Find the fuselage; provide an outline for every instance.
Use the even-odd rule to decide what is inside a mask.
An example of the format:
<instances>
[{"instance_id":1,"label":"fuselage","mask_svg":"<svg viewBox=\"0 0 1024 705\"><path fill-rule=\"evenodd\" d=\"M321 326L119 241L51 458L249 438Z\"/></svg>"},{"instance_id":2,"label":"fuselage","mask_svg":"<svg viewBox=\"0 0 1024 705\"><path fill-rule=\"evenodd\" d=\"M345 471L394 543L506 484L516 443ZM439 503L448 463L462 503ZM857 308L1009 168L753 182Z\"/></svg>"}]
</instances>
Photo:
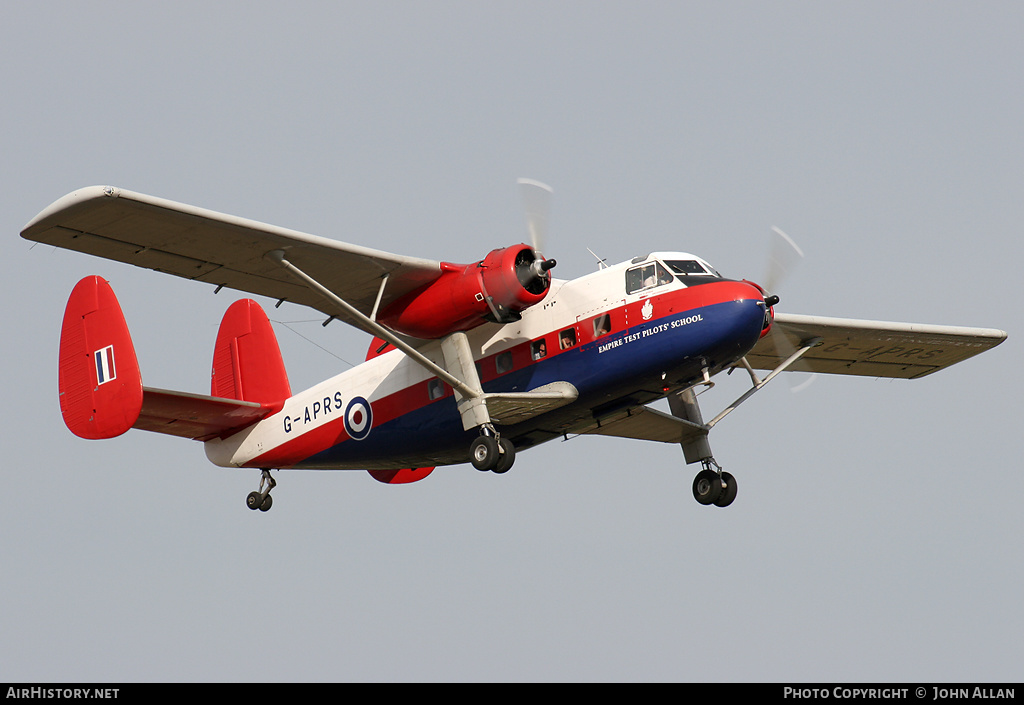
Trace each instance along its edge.
<instances>
[{"instance_id":1,"label":"fuselage","mask_svg":"<svg viewBox=\"0 0 1024 705\"><path fill-rule=\"evenodd\" d=\"M484 392L528 391L555 381L571 383L579 393L575 402L500 430L520 450L562 435L577 433L605 415L650 402L732 366L756 344L765 324L764 294L754 284L724 279L701 259L684 253L654 253L569 281L554 280L544 301L524 311L520 320L502 325L489 323L467 331ZM464 430L451 388L401 352L392 349L288 399L280 411L229 437L205 442L208 459L220 466L325 469L392 469L466 463L468 443L478 432ZM443 368L444 364L440 341L427 341L418 350Z\"/></svg>"}]
</instances>

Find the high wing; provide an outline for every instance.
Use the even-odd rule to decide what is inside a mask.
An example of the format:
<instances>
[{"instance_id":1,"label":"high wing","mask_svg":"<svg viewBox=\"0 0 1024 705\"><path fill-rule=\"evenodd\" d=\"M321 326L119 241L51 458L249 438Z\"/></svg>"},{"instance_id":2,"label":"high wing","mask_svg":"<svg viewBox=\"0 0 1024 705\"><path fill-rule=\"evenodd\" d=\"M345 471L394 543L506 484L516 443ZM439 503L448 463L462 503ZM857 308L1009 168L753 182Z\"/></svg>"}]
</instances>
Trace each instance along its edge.
<instances>
[{"instance_id":1,"label":"high wing","mask_svg":"<svg viewBox=\"0 0 1024 705\"><path fill-rule=\"evenodd\" d=\"M806 340L820 338L820 342L788 369L796 371L912 379L927 375L995 347L1007 337L1002 330L833 318L777 313L770 334L762 338L746 358L753 368L765 370L774 369Z\"/></svg>"},{"instance_id":2,"label":"high wing","mask_svg":"<svg viewBox=\"0 0 1024 705\"><path fill-rule=\"evenodd\" d=\"M637 407L608 418L598 419L573 431L578 433L604 435L682 444L685 450L689 444L699 443L718 422L783 369L810 372L907 379L922 377L995 347L1008 337L1002 330L819 317L780 313L775 315L771 331L745 357L751 368L774 371L766 379L755 381L755 386L708 423L696 423L645 406Z\"/></svg>"},{"instance_id":3,"label":"high wing","mask_svg":"<svg viewBox=\"0 0 1024 705\"><path fill-rule=\"evenodd\" d=\"M360 322L341 312L311 289L297 282L266 254L282 249L289 260L364 314L370 316L376 302L382 308L394 300L437 279L441 274L440 262L391 254L109 186L94 186L77 190L52 203L23 228L23 238L233 289L305 305L357 326ZM388 279L378 302L384 275Z\"/></svg>"}]
</instances>

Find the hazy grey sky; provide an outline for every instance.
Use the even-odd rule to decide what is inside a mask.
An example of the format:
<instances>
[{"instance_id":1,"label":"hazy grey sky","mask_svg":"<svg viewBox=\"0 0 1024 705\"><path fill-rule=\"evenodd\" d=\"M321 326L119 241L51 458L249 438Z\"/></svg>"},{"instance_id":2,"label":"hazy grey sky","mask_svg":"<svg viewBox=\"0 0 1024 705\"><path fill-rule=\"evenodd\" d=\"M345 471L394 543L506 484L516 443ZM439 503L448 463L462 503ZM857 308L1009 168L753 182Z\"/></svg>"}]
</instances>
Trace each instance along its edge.
<instances>
[{"instance_id":1,"label":"hazy grey sky","mask_svg":"<svg viewBox=\"0 0 1024 705\"><path fill-rule=\"evenodd\" d=\"M0 517L0 680L531 680L900 681L1019 680L1024 622L1019 419L1024 136L1024 7L1012 2L517 2L7 3L0 12L0 216L6 236L3 484ZM216 325L235 294L24 241L17 233L41 208L76 187L105 183L402 254L466 262L526 237L514 179L538 178L556 189L547 247L564 279L595 268L587 248L614 262L654 250L691 250L734 278L763 279L771 225L789 232L808 255L783 287L781 309L797 313L1003 328L1011 337L1000 348L939 374L912 382L820 377L798 394L780 379L723 422L710 437L717 458L739 481L739 498L727 511L698 506L679 447L600 437L557 442L523 453L504 477L453 466L404 488L383 486L361 472L279 472L273 512L252 513L243 506L260 473L212 467L199 444L137 431L105 443L77 440L61 422L56 391L57 346L64 301L78 278L96 273L112 281L132 329L147 385L206 393ZM351 363L361 360L369 341L362 333L288 305L270 313ZM280 324L276 327L294 388L306 387L346 365ZM700 399L714 414L744 389L736 374Z\"/></svg>"}]
</instances>

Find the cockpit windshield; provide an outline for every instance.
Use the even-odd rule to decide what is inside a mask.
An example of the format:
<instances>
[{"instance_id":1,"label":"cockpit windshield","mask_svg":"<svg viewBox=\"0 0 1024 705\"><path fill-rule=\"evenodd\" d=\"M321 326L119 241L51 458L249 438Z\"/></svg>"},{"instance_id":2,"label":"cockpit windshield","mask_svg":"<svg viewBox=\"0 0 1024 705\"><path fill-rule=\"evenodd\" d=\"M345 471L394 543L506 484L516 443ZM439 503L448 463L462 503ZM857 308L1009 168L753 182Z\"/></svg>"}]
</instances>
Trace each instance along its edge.
<instances>
[{"instance_id":1,"label":"cockpit windshield","mask_svg":"<svg viewBox=\"0 0 1024 705\"><path fill-rule=\"evenodd\" d=\"M721 280L722 276L708 264L699 259L651 259L645 262L639 257L632 261L638 265L625 270L626 293L631 294L644 291L675 282L679 282L689 287Z\"/></svg>"},{"instance_id":2,"label":"cockpit windshield","mask_svg":"<svg viewBox=\"0 0 1024 705\"><path fill-rule=\"evenodd\" d=\"M696 260L666 260L665 263L672 271L678 275L683 275L679 278L685 283L685 277L694 275L721 278L720 274L712 268L708 267Z\"/></svg>"}]
</instances>

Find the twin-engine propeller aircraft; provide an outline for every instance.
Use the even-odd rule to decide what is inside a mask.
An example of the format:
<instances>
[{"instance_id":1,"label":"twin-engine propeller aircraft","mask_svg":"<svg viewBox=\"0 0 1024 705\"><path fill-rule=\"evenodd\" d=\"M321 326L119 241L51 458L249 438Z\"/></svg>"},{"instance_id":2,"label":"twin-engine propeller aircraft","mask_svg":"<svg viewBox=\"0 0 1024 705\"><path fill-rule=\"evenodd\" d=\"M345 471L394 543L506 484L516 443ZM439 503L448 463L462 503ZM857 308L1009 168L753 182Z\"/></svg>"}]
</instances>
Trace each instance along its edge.
<instances>
[{"instance_id":1,"label":"twin-engine propeller aircraft","mask_svg":"<svg viewBox=\"0 0 1024 705\"><path fill-rule=\"evenodd\" d=\"M539 244L550 189L536 181L520 180L524 194L541 205L528 208L532 242L493 250L479 262L460 264L401 256L306 234L112 187L85 187L54 202L23 228L24 238L278 300L308 306L374 335L365 362L296 395L292 392L275 335L263 309L252 299L237 300L226 311L215 343L210 396L144 387L127 325L109 283L93 275L74 286L63 319L59 359L60 408L68 429L84 439L110 438L136 428L204 441L207 456L216 466L262 468L259 489L246 497L249 509L271 509L272 469L364 469L382 483L422 481L437 466L471 462L478 470L506 473L518 452L560 436L598 434L680 444L687 464L701 463L692 490L700 504L727 506L736 498L737 480L717 464L707 439L713 426L783 370L900 378L922 377L998 345L1007 335L999 330L865 321L775 313L778 296L751 282L726 279L700 257L678 252L654 252L567 282L554 279ZM737 367L750 374L751 389L706 423L694 390ZM671 414L647 406L666 397Z\"/></svg>"}]
</instances>

